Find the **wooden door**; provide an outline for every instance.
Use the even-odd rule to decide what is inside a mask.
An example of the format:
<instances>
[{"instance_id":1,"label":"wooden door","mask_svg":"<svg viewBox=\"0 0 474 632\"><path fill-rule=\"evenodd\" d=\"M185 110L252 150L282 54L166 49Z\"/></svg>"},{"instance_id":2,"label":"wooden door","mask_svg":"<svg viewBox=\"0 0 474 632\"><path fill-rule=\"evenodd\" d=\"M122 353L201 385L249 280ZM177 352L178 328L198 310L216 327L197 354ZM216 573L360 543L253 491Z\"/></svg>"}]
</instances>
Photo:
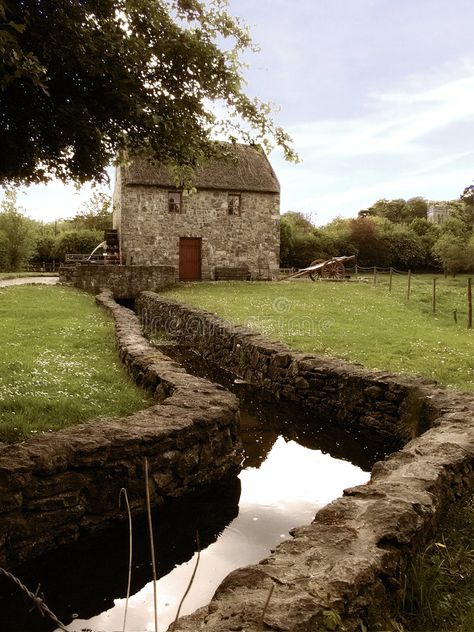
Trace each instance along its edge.
<instances>
[{"instance_id":1,"label":"wooden door","mask_svg":"<svg viewBox=\"0 0 474 632\"><path fill-rule=\"evenodd\" d=\"M193 281L201 279L201 238L180 238L179 247L179 277L181 281Z\"/></svg>"}]
</instances>

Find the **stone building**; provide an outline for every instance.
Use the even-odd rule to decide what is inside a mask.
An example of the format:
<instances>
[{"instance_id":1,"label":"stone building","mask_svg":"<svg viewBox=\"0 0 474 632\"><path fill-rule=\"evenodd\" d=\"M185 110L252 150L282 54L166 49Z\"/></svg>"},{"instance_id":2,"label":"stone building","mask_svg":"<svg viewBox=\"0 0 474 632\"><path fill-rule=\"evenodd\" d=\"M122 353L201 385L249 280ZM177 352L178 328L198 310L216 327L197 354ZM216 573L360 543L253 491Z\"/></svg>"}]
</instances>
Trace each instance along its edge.
<instances>
[{"instance_id":1,"label":"stone building","mask_svg":"<svg viewBox=\"0 0 474 632\"><path fill-rule=\"evenodd\" d=\"M279 182L265 154L247 145L231 145L232 159L210 161L197 172L195 180L196 193L186 195L176 188L170 173L165 165L154 165L143 159L136 160L128 166L117 169L114 196L114 227L118 232L122 261L129 265L173 265L181 280L190 280L245 277L255 279L274 279L279 268Z\"/></svg>"},{"instance_id":2,"label":"stone building","mask_svg":"<svg viewBox=\"0 0 474 632\"><path fill-rule=\"evenodd\" d=\"M458 203L457 201L448 202L446 201L428 201L427 217L428 221L437 224L443 224L450 215L452 211Z\"/></svg>"}]
</instances>

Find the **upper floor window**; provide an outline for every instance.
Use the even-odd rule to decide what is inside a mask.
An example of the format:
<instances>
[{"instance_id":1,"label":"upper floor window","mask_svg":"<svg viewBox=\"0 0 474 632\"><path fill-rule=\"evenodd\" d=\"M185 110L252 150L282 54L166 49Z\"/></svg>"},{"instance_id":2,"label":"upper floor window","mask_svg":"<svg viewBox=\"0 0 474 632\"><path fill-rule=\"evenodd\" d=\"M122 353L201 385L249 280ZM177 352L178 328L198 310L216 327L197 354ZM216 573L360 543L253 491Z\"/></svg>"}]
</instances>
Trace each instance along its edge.
<instances>
[{"instance_id":1,"label":"upper floor window","mask_svg":"<svg viewBox=\"0 0 474 632\"><path fill-rule=\"evenodd\" d=\"M181 192L177 191L168 192L168 209L170 213L178 213L178 214L182 212L182 201Z\"/></svg>"},{"instance_id":2,"label":"upper floor window","mask_svg":"<svg viewBox=\"0 0 474 632\"><path fill-rule=\"evenodd\" d=\"M228 215L241 215L241 194L228 193Z\"/></svg>"}]
</instances>

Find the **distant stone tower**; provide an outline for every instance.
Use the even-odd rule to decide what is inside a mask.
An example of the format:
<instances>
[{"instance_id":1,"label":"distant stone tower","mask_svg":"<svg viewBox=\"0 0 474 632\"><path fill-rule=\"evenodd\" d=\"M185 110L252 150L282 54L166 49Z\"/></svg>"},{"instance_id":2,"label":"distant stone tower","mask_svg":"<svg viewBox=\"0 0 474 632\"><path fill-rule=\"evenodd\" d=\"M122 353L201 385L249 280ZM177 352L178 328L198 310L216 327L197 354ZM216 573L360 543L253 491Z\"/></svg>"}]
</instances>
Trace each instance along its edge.
<instances>
[{"instance_id":1,"label":"distant stone tower","mask_svg":"<svg viewBox=\"0 0 474 632\"><path fill-rule=\"evenodd\" d=\"M431 222L440 225L444 223L451 213L453 209L453 203L444 201L428 201L427 219Z\"/></svg>"}]
</instances>

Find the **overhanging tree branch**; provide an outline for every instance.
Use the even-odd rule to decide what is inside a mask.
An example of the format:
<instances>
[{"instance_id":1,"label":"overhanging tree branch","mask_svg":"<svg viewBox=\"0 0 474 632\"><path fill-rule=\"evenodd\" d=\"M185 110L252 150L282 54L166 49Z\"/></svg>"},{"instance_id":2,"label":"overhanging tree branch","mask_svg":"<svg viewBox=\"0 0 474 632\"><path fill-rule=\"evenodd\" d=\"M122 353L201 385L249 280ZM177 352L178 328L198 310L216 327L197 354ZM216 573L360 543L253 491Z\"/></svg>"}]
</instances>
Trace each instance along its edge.
<instances>
[{"instance_id":1,"label":"overhanging tree branch","mask_svg":"<svg viewBox=\"0 0 474 632\"><path fill-rule=\"evenodd\" d=\"M271 110L268 105L246 95L244 91L242 52L253 48L248 30L227 12L225 0L112 0L0 0L0 148L0 183L23 184L46 181L53 177L80 182L104 179L106 165L130 151L146 152L156 160L167 161L193 168L221 149L212 140L218 128L225 129L227 136L258 144L281 146L287 159L297 159L287 134L273 122ZM226 106L224 121L217 120L212 104L216 101Z\"/></svg>"}]
</instances>

